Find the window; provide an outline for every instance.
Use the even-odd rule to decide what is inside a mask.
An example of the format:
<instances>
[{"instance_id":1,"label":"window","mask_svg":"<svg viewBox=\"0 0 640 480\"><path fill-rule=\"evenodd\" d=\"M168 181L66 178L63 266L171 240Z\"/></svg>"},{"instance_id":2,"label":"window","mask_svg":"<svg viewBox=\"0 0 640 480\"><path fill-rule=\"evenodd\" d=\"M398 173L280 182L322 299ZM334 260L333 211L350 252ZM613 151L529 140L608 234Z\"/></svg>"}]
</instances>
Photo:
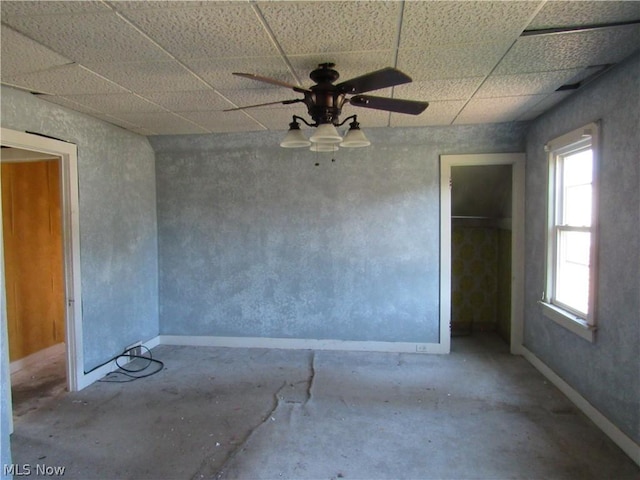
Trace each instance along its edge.
<instances>
[{"instance_id":1,"label":"window","mask_svg":"<svg viewBox=\"0 0 640 480\"><path fill-rule=\"evenodd\" d=\"M546 285L541 304L545 315L592 342L595 328L594 308L596 233L596 188L598 124L590 124L553 140L547 146L549 157L549 186Z\"/></svg>"}]
</instances>

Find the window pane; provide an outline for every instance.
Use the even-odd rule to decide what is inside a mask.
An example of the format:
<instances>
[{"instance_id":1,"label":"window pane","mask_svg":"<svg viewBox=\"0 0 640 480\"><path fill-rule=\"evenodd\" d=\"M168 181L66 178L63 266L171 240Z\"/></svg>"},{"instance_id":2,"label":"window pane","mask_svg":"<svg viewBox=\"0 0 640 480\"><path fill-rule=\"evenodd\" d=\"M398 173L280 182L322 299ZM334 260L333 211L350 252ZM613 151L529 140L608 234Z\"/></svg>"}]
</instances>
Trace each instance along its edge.
<instances>
[{"instance_id":1,"label":"window pane","mask_svg":"<svg viewBox=\"0 0 640 480\"><path fill-rule=\"evenodd\" d=\"M590 184L592 181L592 151L591 148L567 155L563 157L563 163L564 167L563 176L565 186L569 186L585 184Z\"/></svg>"},{"instance_id":2,"label":"window pane","mask_svg":"<svg viewBox=\"0 0 640 480\"><path fill-rule=\"evenodd\" d=\"M556 300L584 314L588 314L589 282L589 267L591 234L587 232L560 231L558 235L558 252L555 295Z\"/></svg>"},{"instance_id":3,"label":"window pane","mask_svg":"<svg viewBox=\"0 0 640 480\"><path fill-rule=\"evenodd\" d=\"M592 192L590 184L584 185L570 186L565 188L564 207L564 213L563 224L574 226L591 226L591 212L592 202L591 198Z\"/></svg>"},{"instance_id":4,"label":"window pane","mask_svg":"<svg viewBox=\"0 0 640 480\"><path fill-rule=\"evenodd\" d=\"M579 152L570 154L562 157L562 181L563 185L562 192L563 196L562 203L563 207L561 212L562 218L559 219L560 223L565 225L580 226L591 226L592 167L592 149L587 149Z\"/></svg>"}]
</instances>

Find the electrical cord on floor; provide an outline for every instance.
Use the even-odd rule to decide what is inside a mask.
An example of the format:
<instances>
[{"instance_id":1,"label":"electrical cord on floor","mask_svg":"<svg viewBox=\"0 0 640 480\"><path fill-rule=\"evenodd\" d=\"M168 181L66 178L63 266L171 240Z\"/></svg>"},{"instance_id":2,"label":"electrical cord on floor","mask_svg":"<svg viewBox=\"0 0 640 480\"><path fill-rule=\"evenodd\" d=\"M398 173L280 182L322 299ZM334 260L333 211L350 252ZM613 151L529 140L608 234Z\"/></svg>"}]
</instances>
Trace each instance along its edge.
<instances>
[{"instance_id":1,"label":"electrical cord on floor","mask_svg":"<svg viewBox=\"0 0 640 480\"><path fill-rule=\"evenodd\" d=\"M98 382L109 383L128 383L143 378L149 377L158 373L164 368L164 362L153 358L150 349L143 345L137 346L126 349L120 354L84 373L86 374L90 373L114 361L119 369L109 373L102 379ZM141 359L146 361L146 364L135 368L130 368L120 364L119 359L124 358L131 360ZM147 354L137 355L132 355L131 352L138 347L145 350ZM155 366L154 370L144 373L151 365Z\"/></svg>"}]
</instances>

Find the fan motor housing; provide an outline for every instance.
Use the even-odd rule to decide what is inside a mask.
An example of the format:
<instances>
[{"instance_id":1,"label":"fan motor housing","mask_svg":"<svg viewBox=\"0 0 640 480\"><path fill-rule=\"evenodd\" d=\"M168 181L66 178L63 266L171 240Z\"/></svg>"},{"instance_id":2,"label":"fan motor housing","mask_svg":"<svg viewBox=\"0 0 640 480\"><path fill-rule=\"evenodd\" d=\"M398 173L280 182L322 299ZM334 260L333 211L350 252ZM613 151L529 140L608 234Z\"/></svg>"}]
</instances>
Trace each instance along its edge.
<instances>
[{"instance_id":1,"label":"fan motor housing","mask_svg":"<svg viewBox=\"0 0 640 480\"><path fill-rule=\"evenodd\" d=\"M317 124L328 123L336 124L338 122L342 107L345 101L345 94L341 92L333 83L339 78L339 73L332 68L336 65L332 63L321 63L319 67L311 72L309 76L317 84L310 88L310 93L305 93L305 103L307 106L309 115Z\"/></svg>"}]
</instances>

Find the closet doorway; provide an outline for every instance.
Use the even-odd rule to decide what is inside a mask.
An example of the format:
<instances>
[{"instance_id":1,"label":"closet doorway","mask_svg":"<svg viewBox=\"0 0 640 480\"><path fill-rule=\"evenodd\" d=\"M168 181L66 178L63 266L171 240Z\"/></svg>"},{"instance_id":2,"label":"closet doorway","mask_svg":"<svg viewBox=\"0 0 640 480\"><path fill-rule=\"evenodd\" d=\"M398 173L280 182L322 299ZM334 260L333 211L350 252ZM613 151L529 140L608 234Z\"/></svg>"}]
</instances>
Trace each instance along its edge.
<instances>
[{"instance_id":1,"label":"closet doorway","mask_svg":"<svg viewBox=\"0 0 640 480\"><path fill-rule=\"evenodd\" d=\"M511 353L518 353L522 342L522 300L524 280L522 267L524 243L524 154L484 154L480 155L441 155L441 324L450 336L458 336L481 332L496 332L509 344Z\"/></svg>"}]
</instances>

